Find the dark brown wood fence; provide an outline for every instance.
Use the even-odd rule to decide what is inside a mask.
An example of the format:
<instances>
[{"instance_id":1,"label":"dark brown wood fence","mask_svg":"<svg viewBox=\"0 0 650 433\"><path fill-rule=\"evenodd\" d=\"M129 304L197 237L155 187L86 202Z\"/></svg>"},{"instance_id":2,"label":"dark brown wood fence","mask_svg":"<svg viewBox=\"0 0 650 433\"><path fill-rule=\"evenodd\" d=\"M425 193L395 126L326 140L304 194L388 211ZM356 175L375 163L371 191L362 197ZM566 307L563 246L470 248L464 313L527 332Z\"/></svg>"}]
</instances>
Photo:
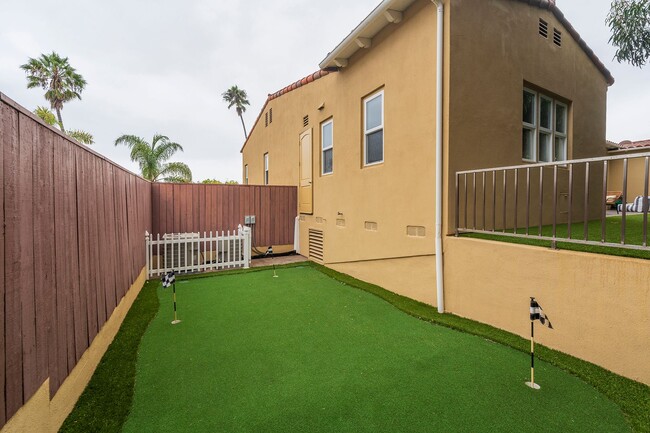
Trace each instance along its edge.
<instances>
[{"instance_id":1,"label":"dark brown wood fence","mask_svg":"<svg viewBox=\"0 0 650 433\"><path fill-rule=\"evenodd\" d=\"M286 245L293 244L295 219L297 215L297 189L293 186L212 185L192 184L157 184L152 184L153 234L193 232L205 232L220 230L235 230L239 224L244 224L245 215L254 215L257 219L253 229L253 246Z\"/></svg>"},{"instance_id":2,"label":"dark brown wood fence","mask_svg":"<svg viewBox=\"0 0 650 433\"><path fill-rule=\"evenodd\" d=\"M4 392L0 392L0 427L29 399L49 376L52 395L57 391L145 265L144 233L151 230L151 184L41 123L30 113L0 93L0 218L5 228L0 233L0 346L0 383L4 384Z\"/></svg>"}]
</instances>

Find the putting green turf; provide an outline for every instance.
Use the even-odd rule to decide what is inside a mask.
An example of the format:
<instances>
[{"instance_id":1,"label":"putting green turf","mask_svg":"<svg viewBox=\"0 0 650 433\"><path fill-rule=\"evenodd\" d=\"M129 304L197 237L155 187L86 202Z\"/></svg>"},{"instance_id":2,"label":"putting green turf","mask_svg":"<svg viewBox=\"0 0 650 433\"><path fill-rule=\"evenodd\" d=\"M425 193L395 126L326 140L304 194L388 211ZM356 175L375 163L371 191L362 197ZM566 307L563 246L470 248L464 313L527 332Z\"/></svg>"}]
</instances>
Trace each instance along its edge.
<instances>
[{"instance_id":1,"label":"putting green turf","mask_svg":"<svg viewBox=\"0 0 650 433\"><path fill-rule=\"evenodd\" d=\"M279 278L272 278L272 270L183 281L177 284L180 325L172 325L171 291L158 289L161 307L142 339L138 360L133 404L123 432L434 432L630 432L618 407L589 385L563 371L544 362L537 362L536 380L543 388L536 392L523 385L529 374L528 355L477 337L415 319L369 293L347 286L309 267L279 269Z\"/></svg>"}]
</instances>

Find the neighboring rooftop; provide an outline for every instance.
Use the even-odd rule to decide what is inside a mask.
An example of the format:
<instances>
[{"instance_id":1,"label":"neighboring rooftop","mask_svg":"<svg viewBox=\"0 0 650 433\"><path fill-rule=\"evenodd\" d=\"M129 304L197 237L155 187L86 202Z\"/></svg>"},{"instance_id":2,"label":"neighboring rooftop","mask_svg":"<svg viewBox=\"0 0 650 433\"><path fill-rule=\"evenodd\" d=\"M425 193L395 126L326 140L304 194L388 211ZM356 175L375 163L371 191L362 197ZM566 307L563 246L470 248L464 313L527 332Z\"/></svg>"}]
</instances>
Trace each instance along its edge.
<instances>
[{"instance_id":1,"label":"neighboring rooftop","mask_svg":"<svg viewBox=\"0 0 650 433\"><path fill-rule=\"evenodd\" d=\"M608 150L613 151L621 151L639 149L646 148L650 148L650 139L643 140L634 141L626 140L619 142L621 143L616 143L609 140L607 142L607 146Z\"/></svg>"}]
</instances>

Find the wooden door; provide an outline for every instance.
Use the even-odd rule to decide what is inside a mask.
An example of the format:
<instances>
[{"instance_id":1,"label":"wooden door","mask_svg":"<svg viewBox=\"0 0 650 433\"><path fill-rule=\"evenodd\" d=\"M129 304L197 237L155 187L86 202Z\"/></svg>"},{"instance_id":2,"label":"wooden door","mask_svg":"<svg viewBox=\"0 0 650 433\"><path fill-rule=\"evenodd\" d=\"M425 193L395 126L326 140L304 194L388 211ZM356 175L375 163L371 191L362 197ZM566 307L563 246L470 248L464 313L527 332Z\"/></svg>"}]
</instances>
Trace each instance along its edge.
<instances>
[{"instance_id":1,"label":"wooden door","mask_svg":"<svg viewBox=\"0 0 650 433\"><path fill-rule=\"evenodd\" d=\"M313 167L312 154L312 133L311 129L304 132L300 135L299 149L300 155L300 166L299 205L299 212L305 214L313 214L313 199L312 176Z\"/></svg>"}]
</instances>

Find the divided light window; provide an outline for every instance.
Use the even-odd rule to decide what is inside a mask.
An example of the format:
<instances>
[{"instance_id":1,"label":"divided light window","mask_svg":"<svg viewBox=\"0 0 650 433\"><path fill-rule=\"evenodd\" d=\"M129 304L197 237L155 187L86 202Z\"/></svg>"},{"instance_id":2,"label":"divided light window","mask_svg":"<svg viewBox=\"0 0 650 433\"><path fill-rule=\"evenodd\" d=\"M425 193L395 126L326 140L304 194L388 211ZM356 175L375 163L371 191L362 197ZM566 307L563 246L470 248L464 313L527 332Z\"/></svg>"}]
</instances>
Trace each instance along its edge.
<instances>
[{"instance_id":1,"label":"divided light window","mask_svg":"<svg viewBox=\"0 0 650 433\"><path fill-rule=\"evenodd\" d=\"M331 174L333 170L333 120L325 121L321 126L321 138L322 158L321 156L322 164L322 175Z\"/></svg>"},{"instance_id":2,"label":"divided light window","mask_svg":"<svg viewBox=\"0 0 650 433\"><path fill-rule=\"evenodd\" d=\"M268 153L265 153L264 156L264 185L268 185L269 183L269 157Z\"/></svg>"},{"instance_id":3,"label":"divided light window","mask_svg":"<svg viewBox=\"0 0 650 433\"><path fill-rule=\"evenodd\" d=\"M531 162L546 162L563 161L567 159L567 121L568 109L567 105L541 93L528 89L523 90L522 147L522 159Z\"/></svg>"},{"instance_id":4,"label":"divided light window","mask_svg":"<svg viewBox=\"0 0 650 433\"><path fill-rule=\"evenodd\" d=\"M384 158L384 91L382 90L364 99L364 165L371 165L383 162Z\"/></svg>"}]
</instances>

